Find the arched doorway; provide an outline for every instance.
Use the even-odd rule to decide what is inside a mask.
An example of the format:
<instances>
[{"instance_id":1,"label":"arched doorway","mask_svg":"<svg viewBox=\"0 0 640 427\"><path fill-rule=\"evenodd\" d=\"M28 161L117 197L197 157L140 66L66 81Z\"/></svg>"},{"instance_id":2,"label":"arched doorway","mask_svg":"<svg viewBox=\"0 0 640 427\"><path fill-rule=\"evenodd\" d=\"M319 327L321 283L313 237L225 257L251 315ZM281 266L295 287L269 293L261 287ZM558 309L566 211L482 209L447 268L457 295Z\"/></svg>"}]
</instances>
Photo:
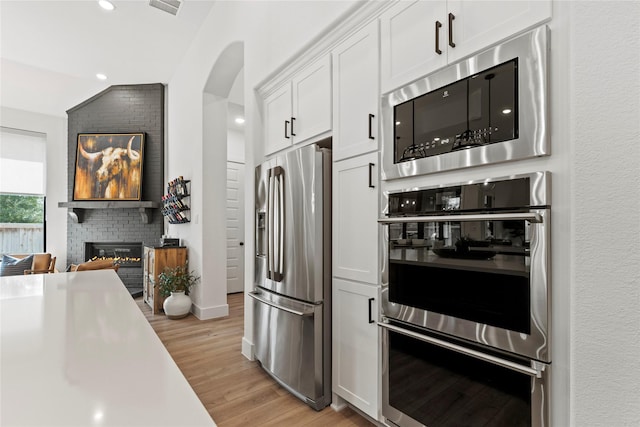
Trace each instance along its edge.
<instances>
[{"instance_id":1,"label":"arched doorway","mask_svg":"<svg viewBox=\"0 0 640 427\"><path fill-rule=\"evenodd\" d=\"M210 211L218 214L203 218L203 256L221 256L221 245L207 245L207 239L220 239L224 236L227 262L226 280L222 280L221 272L217 272L215 294L219 295L230 292L242 292L244 288L244 149L245 140L243 124L235 121L244 115L244 43L239 41L230 44L219 56L210 73L203 91L203 153L205 165L208 159L217 159L224 154L226 161L226 175L223 171L209 172L204 167L203 188L205 192L208 184L220 190L220 180L226 180L226 191L219 191L215 194L226 194L224 215L216 205L222 203L222 197L204 197L204 211ZM218 159L215 163L218 167L221 163ZM212 208L207 210L207 203Z\"/></svg>"}]
</instances>

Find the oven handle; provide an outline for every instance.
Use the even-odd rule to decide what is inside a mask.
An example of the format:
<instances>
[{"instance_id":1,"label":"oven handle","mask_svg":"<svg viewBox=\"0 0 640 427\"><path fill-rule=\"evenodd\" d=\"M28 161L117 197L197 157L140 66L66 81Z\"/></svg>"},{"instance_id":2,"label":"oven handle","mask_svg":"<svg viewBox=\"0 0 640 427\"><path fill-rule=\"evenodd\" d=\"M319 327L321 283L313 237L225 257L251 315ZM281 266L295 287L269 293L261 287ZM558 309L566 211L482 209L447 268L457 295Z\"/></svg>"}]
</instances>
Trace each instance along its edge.
<instances>
[{"instance_id":1,"label":"oven handle","mask_svg":"<svg viewBox=\"0 0 640 427\"><path fill-rule=\"evenodd\" d=\"M534 213L513 213L491 214L448 215L434 216L397 217L391 218L382 218L378 219L378 223L383 224L406 223L450 222L477 221L504 220L525 220L534 223L543 223L543 218L541 214L533 212Z\"/></svg>"},{"instance_id":2,"label":"oven handle","mask_svg":"<svg viewBox=\"0 0 640 427\"><path fill-rule=\"evenodd\" d=\"M420 334L395 326L386 323L378 322L378 326L388 329L397 333L435 345L473 357L496 365L534 377L541 378L543 367L541 366L537 369L522 365L500 358L490 355L452 343L428 336Z\"/></svg>"}]
</instances>

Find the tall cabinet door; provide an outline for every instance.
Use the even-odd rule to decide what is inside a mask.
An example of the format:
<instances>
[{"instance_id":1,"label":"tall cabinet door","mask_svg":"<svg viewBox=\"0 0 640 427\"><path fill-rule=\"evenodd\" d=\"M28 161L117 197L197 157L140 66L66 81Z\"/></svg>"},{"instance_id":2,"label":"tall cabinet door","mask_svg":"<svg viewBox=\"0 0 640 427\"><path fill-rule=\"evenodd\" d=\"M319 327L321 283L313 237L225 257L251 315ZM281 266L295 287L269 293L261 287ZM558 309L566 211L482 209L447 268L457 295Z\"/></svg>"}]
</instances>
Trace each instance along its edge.
<instances>
[{"instance_id":1,"label":"tall cabinet door","mask_svg":"<svg viewBox=\"0 0 640 427\"><path fill-rule=\"evenodd\" d=\"M332 386L334 392L353 405L374 419L378 420L379 404L379 350L378 327L376 321L378 317L378 287L334 278L332 291L333 295L332 360L333 371Z\"/></svg>"},{"instance_id":2,"label":"tall cabinet door","mask_svg":"<svg viewBox=\"0 0 640 427\"><path fill-rule=\"evenodd\" d=\"M331 130L331 70L330 55L326 56L297 73L292 80L293 90L293 111L291 129L294 143L301 142L312 137Z\"/></svg>"},{"instance_id":3,"label":"tall cabinet door","mask_svg":"<svg viewBox=\"0 0 640 427\"><path fill-rule=\"evenodd\" d=\"M447 18L445 1L419 1L401 1L380 16L381 30L381 88L382 94L388 92L411 81L419 78L447 64L447 22L443 21ZM436 47L436 32L440 36Z\"/></svg>"},{"instance_id":4,"label":"tall cabinet door","mask_svg":"<svg viewBox=\"0 0 640 427\"><path fill-rule=\"evenodd\" d=\"M480 50L551 18L552 10L551 0L494 1L449 0L447 4L448 11L454 18L451 24L452 38L456 48L450 48L448 54L448 62L454 62Z\"/></svg>"},{"instance_id":5,"label":"tall cabinet door","mask_svg":"<svg viewBox=\"0 0 640 427\"><path fill-rule=\"evenodd\" d=\"M333 78L333 160L338 160L377 150L379 145L378 124L379 70L379 35L378 22L374 21L343 42L332 52Z\"/></svg>"},{"instance_id":6,"label":"tall cabinet door","mask_svg":"<svg viewBox=\"0 0 640 427\"><path fill-rule=\"evenodd\" d=\"M289 81L266 98L264 102L265 114L265 154L268 155L288 147L292 144L291 129L291 84Z\"/></svg>"},{"instance_id":7,"label":"tall cabinet door","mask_svg":"<svg viewBox=\"0 0 640 427\"><path fill-rule=\"evenodd\" d=\"M333 276L377 285L379 276L378 265L378 203L379 185L377 181L379 170L378 153L372 153L333 163Z\"/></svg>"}]
</instances>

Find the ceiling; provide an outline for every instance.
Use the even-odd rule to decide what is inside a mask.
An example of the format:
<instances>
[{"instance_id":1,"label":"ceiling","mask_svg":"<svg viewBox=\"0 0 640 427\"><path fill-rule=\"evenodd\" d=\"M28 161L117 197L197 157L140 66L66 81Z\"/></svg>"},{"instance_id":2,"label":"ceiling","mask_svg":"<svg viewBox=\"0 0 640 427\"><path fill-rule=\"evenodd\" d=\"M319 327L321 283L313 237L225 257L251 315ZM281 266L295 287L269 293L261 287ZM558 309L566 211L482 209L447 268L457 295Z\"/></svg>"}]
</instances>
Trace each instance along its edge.
<instances>
[{"instance_id":1,"label":"ceiling","mask_svg":"<svg viewBox=\"0 0 640 427\"><path fill-rule=\"evenodd\" d=\"M211 9L214 0L184 0L176 16L150 6L148 0L112 0L116 8L111 13L99 7L97 0L43 1L21 0L0 0L0 58L1 92L0 99L2 106L57 116L66 117L66 111L112 85L150 83L168 83L175 70ZM104 73L109 78L103 82L96 78L96 73Z\"/></svg>"}]
</instances>

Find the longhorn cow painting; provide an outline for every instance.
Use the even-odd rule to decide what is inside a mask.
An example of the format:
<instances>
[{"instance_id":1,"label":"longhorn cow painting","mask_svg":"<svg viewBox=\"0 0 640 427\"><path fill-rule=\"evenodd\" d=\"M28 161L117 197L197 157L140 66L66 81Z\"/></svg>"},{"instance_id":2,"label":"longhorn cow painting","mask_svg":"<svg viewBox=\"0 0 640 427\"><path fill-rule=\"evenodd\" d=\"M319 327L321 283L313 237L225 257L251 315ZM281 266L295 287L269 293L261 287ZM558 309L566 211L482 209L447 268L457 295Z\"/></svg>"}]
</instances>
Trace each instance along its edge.
<instances>
[{"instance_id":1,"label":"longhorn cow painting","mask_svg":"<svg viewBox=\"0 0 640 427\"><path fill-rule=\"evenodd\" d=\"M74 183L74 200L141 200L141 193L144 133L119 134L78 134L75 176Z\"/></svg>"}]
</instances>

